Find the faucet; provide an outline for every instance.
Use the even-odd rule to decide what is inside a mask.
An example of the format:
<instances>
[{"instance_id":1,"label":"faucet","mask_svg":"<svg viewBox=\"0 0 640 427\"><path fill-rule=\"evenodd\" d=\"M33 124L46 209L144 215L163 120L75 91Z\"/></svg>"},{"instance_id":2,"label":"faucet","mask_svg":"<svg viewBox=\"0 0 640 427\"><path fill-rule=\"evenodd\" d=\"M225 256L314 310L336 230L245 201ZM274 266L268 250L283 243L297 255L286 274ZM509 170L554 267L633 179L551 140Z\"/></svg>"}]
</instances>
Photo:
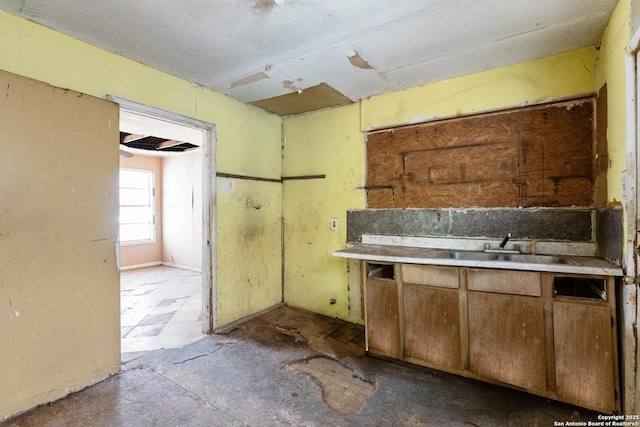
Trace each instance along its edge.
<instances>
[{"instance_id":1,"label":"faucet","mask_svg":"<svg viewBox=\"0 0 640 427\"><path fill-rule=\"evenodd\" d=\"M499 249L504 249L507 243L512 236L512 233L509 232L502 241L499 246Z\"/></svg>"}]
</instances>

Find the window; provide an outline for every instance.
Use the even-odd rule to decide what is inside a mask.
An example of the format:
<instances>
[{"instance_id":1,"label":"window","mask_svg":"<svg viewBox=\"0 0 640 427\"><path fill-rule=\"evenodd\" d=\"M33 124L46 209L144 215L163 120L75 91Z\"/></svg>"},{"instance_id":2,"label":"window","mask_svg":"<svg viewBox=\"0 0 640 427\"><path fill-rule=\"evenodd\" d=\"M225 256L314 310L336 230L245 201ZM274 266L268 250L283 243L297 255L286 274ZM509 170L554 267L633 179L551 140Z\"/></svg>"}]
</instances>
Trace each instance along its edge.
<instances>
[{"instance_id":1,"label":"window","mask_svg":"<svg viewBox=\"0 0 640 427\"><path fill-rule=\"evenodd\" d=\"M154 171L126 169L120 169L120 243L138 243L153 242L155 238L154 191L154 184L155 180Z\"/></svg>"}]
</instances>

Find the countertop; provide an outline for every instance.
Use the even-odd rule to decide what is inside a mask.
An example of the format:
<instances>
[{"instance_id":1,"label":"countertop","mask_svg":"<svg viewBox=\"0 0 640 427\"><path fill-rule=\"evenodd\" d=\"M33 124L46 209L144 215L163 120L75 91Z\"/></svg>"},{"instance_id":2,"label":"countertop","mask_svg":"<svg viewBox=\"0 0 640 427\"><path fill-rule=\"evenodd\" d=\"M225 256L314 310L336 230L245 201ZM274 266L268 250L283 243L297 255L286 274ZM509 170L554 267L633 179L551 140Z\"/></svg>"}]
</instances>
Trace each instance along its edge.
<instances>
[{"instance_id":1,"label":"countertop","mask_svg":"<svg viewBox=\"0 0 640 427\"><path fill-rule=\"evenodd\" d=\"M603 259L587 256L562 256L568 259L569 263L533 263L497 260L478 260L447 258L443 254L449 250L440 248L436 249L432 248L405 246L372 244L356 244L350 247L334 251L333 255L339 257L352 258L364 260L397 263L455 266L500 269L536 271L559 273L567 273L612 276L623 276L623 269Z\"/></svg>"}]
</instances>

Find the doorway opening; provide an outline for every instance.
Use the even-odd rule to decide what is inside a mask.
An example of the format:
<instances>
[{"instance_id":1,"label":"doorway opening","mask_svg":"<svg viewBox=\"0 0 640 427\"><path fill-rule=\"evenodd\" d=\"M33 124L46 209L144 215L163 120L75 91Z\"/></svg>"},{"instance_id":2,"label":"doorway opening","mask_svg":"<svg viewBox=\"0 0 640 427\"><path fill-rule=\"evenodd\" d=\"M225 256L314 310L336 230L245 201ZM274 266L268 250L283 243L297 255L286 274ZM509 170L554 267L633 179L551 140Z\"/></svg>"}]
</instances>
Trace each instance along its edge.
<instances>
[{"instance_id":1,"label":"doorway opening","mask_svg":"<svg viewBox=\"0 0 640 427\"><path fill-rule=\"evenodd\" d=\"M126 361L140 352L168 348L178 348L203 338L205 334L212 332L214 325L214 253L215 183L214 142L215 126L162 110L111 98L120 105L120 230L118 263L121 273L121 346L122 360Z\"/></svg>"}]
</instances>

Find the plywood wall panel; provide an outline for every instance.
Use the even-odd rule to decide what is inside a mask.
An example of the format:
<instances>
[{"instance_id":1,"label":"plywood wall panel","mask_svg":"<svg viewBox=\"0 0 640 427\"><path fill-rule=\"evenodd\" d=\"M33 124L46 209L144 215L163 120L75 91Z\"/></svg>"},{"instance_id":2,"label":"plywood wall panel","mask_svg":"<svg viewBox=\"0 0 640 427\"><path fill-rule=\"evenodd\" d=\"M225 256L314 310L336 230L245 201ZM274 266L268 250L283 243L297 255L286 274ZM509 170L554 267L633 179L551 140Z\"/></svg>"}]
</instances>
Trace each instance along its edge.
<instances>
[{"instance_id":1,"label":"plywood wall panel","mask_svg":"<svg viewBox=\"0 0 640 427\"><path fill-rule=\"evenodd\" d=\"M593 100L582 101L441 121L367 134L367 184L369 208L523 207L544 206L593 206Z\"/></svg>"}]
</instances>

